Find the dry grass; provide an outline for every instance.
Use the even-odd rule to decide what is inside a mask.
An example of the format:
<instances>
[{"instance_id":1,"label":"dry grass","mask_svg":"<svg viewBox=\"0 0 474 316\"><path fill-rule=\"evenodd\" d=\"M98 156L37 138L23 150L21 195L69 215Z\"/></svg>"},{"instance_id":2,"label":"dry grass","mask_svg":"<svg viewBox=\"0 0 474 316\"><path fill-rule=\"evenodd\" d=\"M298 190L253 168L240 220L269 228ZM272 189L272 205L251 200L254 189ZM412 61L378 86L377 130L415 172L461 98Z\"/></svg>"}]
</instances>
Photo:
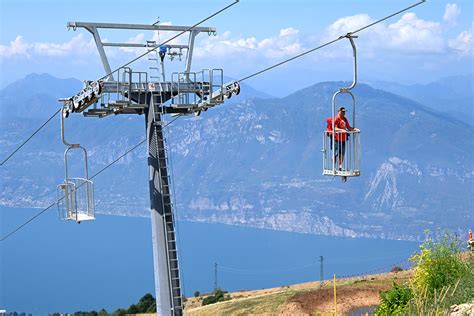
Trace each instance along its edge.
<instances>
[{"instance_id":1,"label":"dry grass","mask_svg":"<svg viewBox=\"0 0 474 316\"><path fill-rule=\"evenodd\" d=\"M326 281L326 286L320 290L320 282L311 282L294 285L261 290L245 291L230 293L232 300L205 306L200 306L203 297L197 298L190 298L186 304L185 315L191 316L212 315L310 315L312 307L307 305L303 307L295 298L310 297L316 295L321 292L332 292L332 282ZM392 284L394 280L400 283L406 282L411 275L413 271L404 271L396 273L388 273L361 277L342 279L337 280L337 286L341 291L341 296L337 298L342 301L346 292L348 296L354 293L361 293L372 287L379 289L383 289ZM316 309L321 312L330 312L333 305L327 305L330 306L328 310ZM351 301L357 300L360 295L354 297L350 296ZM348 288L355 290L353 291L343 290Z\"/></svg>"}]
</instances>

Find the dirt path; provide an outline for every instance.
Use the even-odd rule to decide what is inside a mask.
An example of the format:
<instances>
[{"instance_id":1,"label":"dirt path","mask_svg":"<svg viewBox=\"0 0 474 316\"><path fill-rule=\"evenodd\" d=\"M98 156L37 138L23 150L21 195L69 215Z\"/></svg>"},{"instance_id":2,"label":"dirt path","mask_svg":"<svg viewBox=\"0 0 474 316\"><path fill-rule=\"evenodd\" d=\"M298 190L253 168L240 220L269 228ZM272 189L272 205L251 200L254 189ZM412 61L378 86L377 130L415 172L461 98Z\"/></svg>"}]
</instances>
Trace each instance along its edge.
<instances>
[{"instance_id":1,"label":"dirt path","mask_svg":"<svg viewBox=\"0 0 474 316\"><path fill-rule=\"evenodd\" d=\"M346 314L351 310L358 308L371 306L379 304L379 295L381 291L385 291L389 289L391 285L387 283L380 283L363 284L349 287L342 287L337 289L337 314ZM332 287L324 289L320 289L297 295L291 298L281 309L281 314L287 314L310 315L316 312L325 313L334 311L334 295Z\"/></svg>"}]
</instances>

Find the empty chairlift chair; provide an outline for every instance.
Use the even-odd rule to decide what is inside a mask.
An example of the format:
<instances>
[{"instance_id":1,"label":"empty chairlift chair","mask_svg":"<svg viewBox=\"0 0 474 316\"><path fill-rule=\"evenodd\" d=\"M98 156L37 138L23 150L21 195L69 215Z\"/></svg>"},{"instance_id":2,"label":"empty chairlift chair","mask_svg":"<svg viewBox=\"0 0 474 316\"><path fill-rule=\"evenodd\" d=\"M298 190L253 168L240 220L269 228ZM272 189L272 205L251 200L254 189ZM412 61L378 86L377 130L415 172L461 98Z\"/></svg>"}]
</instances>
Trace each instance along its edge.
<instances>
[{"instance_id":1,"label":"empty chairlift chair","mask_svg":"<svg viewBox=\"0 0 474 316\"><path fill-rule=\"evenodd\" d=\"M91 220L95 220L94 205L94 192L93 183L88 176L88 161L86 149L78 144L71 144L66 142L64 138L64 116L61 114L61 135L63 143L68 147L65 151L64 155L65 173L65 181L57 186L58 198L58 208L60 220L73 220L79 223L83 221ZM81 150L84 156L85 170L84 177L70 177L68 170L68 159L69 155L72 150Z\"/></svg>"}]
</instances>

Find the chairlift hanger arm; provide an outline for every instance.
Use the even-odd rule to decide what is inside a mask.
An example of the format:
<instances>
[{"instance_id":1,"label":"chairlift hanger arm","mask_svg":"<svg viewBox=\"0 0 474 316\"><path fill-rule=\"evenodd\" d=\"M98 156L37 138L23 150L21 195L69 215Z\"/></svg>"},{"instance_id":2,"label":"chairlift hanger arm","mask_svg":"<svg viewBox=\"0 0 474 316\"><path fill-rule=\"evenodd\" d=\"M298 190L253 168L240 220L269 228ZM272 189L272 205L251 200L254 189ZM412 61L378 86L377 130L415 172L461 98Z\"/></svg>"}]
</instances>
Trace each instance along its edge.
<instances>
[{"instance_id":1,"label":"chairlift hanger arm","mask_svg":"<svg viewBox=\"0 0 474 316\"><path fill-rule=\"evenodd\" d=\"M340 89L341 92L347 92L351 90L356 86L357 82L357 51L355 43L354 38L358 38L358 36L356 36L351 33L347 33L344 37L348 39L350 42L353 52L353 81L351 85L349 87L341 88Z\"/></svg>"}]
</instances>

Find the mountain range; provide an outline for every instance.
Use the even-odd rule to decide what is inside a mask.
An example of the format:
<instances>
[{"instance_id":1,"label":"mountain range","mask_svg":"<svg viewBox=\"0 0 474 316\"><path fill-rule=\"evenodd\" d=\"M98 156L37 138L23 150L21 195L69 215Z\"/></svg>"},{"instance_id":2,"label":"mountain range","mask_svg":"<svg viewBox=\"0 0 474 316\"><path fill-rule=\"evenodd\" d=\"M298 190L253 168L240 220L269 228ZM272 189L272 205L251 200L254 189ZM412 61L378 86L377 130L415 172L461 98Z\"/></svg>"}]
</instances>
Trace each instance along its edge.
<instances>
[{"instance_id":1,"label":"mountain range","mask_svg":"<svg viewBox=\"0 0 474 316\"><path fill-rule=\"evenodd\" d=\"M473 102L474 96L474 74L472 74L445 77L426 84L405 85L391 82L383 82L379 81L370 83L373 87L406 97L427 105L434 109L459 119L467 123L472 125L474 121L474 106Z\"/></svg>"},{"instance_id":2,"label":"mountain range","mask_svg":"<svg viewBox=\"0 0 474 316\"><path fill-rule=\"evenodd\" d=\"M473 188L474 166L472 161L474 129L472 125L442 111L421 95L413 99L361 84L354 89L357 100L356 125L361 129L362 155L362 175L343 184L339 179L322 176L322 140L326 117L330 116L332 95L345 82L323 82L303 89L283 98L274 98L242 85L242 95L197 117L184 117L171 124L166 131L172 167L176 213L179 219L200 222L213 222L314 234L399 239L418 239L425 229L448 228L465 232L473 219ZM55 200L56 185L63 181L64 168L63 157L64 145L60 142L59 118L50 123L28 144L0 169L0 205L43 207ZM0 157L5 157L28 135L58 108L57 98L70 96L80 89L81 81L59 79L46 75L31 75L0 90ZM148 216L148 195L146 149L143 145L95 178L96 212L118 215ZM66 139L83 144L89 152L90 174L94 174L145 137L143 116L115 116L102 119L87 119L77 115L66 120ZM80 156L74 156L70 163L70 173L81 175L84 166ZM455 99L458 95L445 94Z\"/></svg>"}]
</instances>

